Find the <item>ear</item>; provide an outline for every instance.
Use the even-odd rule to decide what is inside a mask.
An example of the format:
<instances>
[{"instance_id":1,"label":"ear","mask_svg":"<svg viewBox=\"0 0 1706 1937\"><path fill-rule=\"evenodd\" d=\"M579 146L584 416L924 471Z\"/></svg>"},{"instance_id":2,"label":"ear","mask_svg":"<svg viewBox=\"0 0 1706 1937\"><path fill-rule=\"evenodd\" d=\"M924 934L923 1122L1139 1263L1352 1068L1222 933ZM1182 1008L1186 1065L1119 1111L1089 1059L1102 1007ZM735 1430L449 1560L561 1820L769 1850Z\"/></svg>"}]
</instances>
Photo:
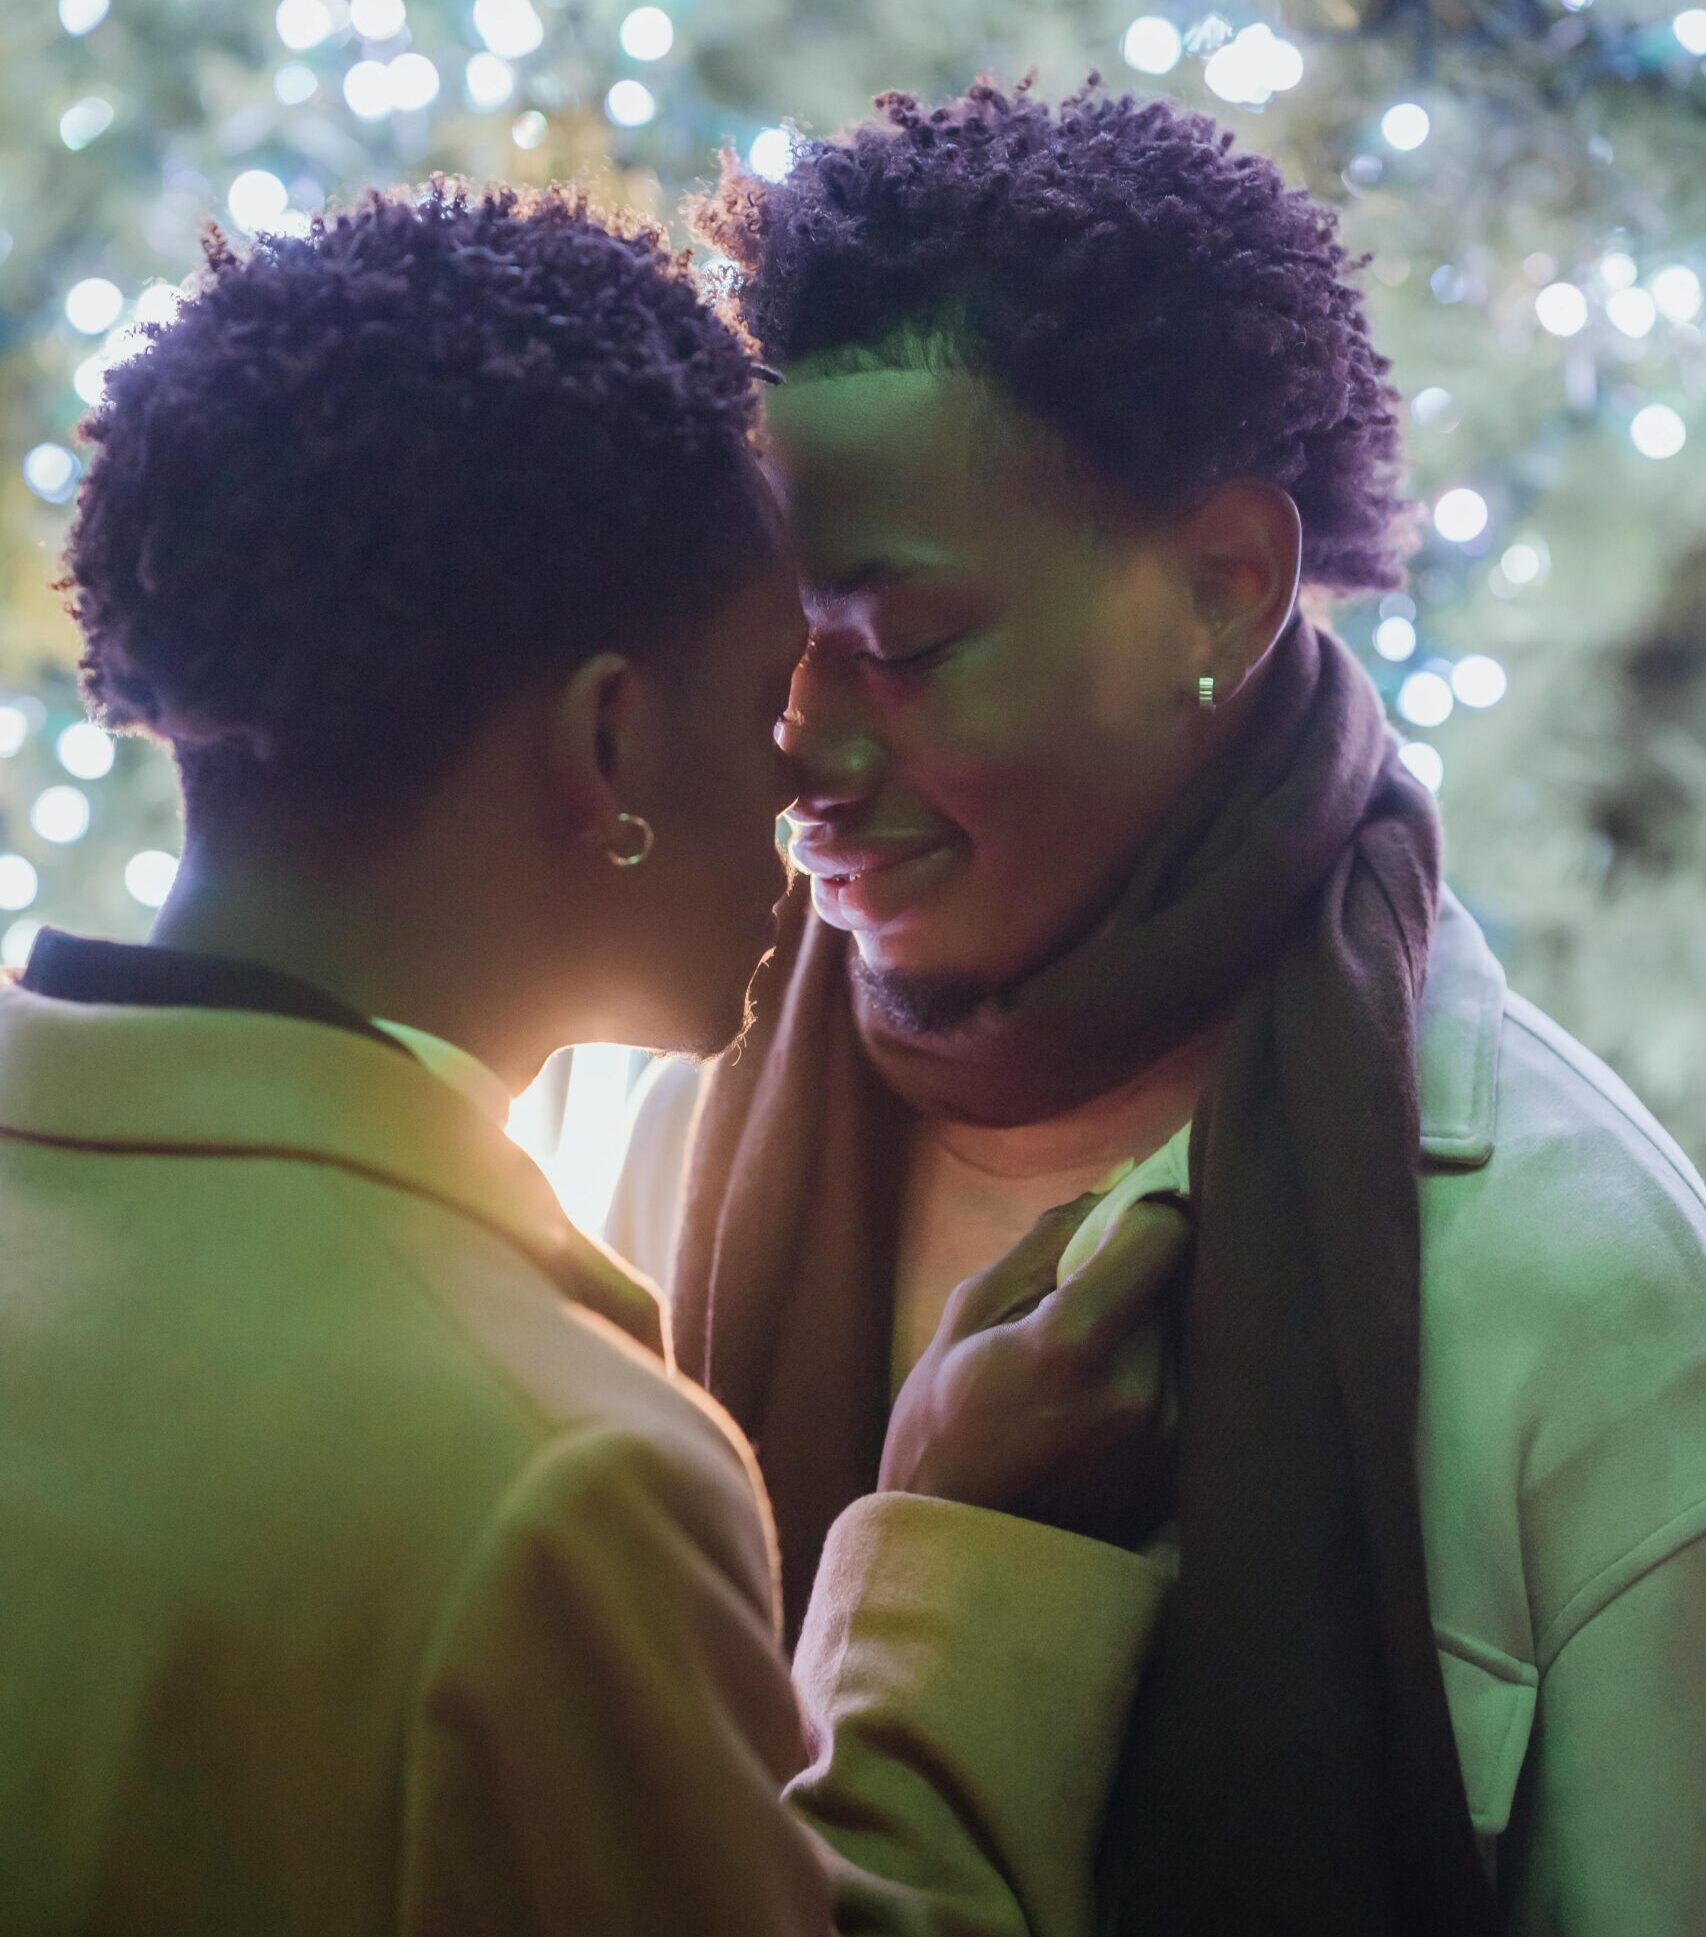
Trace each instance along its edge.
<instances>
[{"instance_id":1,"label":"ear","mask_svg":"<svg viewBox=\"0 0 1706 1937\"><path fill-rule=\"evenodd\" d=\"M1193 676L1213 675L1217 699L1229 699L1241 688L1287 630L1296 608L1301 568L1301 518L1293 498L1281 488L1262 480L1230 481L1181 522L1177 533L1189 582L1195 624L1192 644Z\"/></svg>"},{"instance_id":2,"label":"ear","mask_svg":"<svg viewBox=\"0 0 1706 1937\"><path fill-rule=\"evenodd\" d=\"M651 720L643 684L630 661L615 653L603 653L579 665L557 689L549 711L547 760L552 788L574 829L589 846L611 847L617 839L621 811L638 809L656 765L650 738Z\"/></svg>"}]
</instances>

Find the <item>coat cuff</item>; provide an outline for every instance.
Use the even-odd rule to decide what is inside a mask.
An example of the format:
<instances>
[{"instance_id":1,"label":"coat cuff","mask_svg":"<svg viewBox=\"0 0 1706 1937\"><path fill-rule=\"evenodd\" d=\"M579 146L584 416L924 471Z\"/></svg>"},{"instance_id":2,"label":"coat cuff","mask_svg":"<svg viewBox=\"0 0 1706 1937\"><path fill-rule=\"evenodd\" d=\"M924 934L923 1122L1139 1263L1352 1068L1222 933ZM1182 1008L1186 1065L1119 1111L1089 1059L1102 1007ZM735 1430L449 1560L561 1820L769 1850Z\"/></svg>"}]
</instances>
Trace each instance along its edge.
<instances>
[{"instance_id":1,"label":"coat cuff","mask_svg":"<svg viewBox=\"0 0 1706 1937\"><path fill-rule=\"evenodd\" d=\"M1140 1554L1005 1514L917 1495L889 1493L864 1497L842 1513L829 1534L796 1658L795 1681L821 1744L851 1722L863 1731L879 1724L923 1741L956 1778L1005 1864L1033 1932L1087 1930L1094 1852L1130 1706L1168 1584L1166 1570Z\"/></svg>"}]
</instances>

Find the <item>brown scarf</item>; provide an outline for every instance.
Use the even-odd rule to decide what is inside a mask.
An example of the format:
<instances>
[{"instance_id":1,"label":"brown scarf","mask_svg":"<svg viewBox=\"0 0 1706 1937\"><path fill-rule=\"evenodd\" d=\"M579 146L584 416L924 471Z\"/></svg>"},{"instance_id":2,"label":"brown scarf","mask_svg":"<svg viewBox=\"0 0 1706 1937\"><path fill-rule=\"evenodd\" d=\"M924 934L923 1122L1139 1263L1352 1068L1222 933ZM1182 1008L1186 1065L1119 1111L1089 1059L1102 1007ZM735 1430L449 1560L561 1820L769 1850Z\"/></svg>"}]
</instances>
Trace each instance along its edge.
<instances>
[{"instance_id":1,"label":"brown scarf","mask_svg":"<svg viewBox=\"0 0 1706 1937\"><path fill-rule=\"evenodd\" d=\"M1228 1020L1222 1062L1195 1118L1190 1160L1198 1234L1182 1319L1179 1511L1182 1569L1107 1820L1102 1886L1108 1931L1199 1937L1285 1932L1475 1936L1495 1925L1474 1841L1429 1620L1414 1453L1419 1345L1418 1099L1413 1035L1438 898L1439 840L1432 802L1397 759L1374 688L1345 647L1300 620L1277 652L1241 743L1194 783L1100 928L1022 986L940 1035L900 1037L850 1001L845 944L794 896L753 1036L714 1075L698 1129L676 1272L679 1353L752 1435L775 1503L791 1632L796 1630L830 1519L875 1481L888 1404L893 1289L911 1110L998 1125L1042 1120L1128 1079L1212 1019Z\"/></svg>"}]
</instances>

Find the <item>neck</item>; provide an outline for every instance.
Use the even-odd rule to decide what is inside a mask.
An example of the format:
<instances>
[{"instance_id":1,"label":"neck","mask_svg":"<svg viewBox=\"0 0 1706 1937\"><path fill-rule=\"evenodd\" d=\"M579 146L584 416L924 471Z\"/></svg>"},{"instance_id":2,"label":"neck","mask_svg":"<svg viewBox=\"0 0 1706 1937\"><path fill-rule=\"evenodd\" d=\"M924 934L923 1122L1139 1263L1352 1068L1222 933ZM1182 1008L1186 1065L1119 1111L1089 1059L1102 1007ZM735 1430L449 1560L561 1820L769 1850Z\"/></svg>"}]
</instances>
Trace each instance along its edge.
<instances>
[{"instance_id":1,"label":"neck","mask_svg":"<svg viewBox=\"0 0 1706 1937\"><path fill-rule=\"evenodd\" d=\"M997 1176L1019 1177L1107 1167L1132 1156L1140 1161L1162 1146L1193 1117L1219 1057L1225 1029L1220 1024L1183 1043L1140 1074L1061 1113L1034 1122L995 1128L935 1117L929 1126L937 1141L963 1162Z\"/></svg>"},{"instance_id":2,"label":"neck","mask_svg":"<svg viewBox=\"0 0 1706 1937\"><path fill-rule=\"evenodd\" d=\"M260 865L215 855L190 843L173 889L150 934L150 944L256 963L311 983L363 1015L404 1023L443 1038L482 1060L515 1094L525 1087L556 1043L515 1021L541 1012L537 1005L518 999L504 970L504 949L456 899L449 882L440 877L431 893L416 891L390 867L345 882L273 860ZM478 960L469 935L479 936Z\"/></svg>"}]
</instances>

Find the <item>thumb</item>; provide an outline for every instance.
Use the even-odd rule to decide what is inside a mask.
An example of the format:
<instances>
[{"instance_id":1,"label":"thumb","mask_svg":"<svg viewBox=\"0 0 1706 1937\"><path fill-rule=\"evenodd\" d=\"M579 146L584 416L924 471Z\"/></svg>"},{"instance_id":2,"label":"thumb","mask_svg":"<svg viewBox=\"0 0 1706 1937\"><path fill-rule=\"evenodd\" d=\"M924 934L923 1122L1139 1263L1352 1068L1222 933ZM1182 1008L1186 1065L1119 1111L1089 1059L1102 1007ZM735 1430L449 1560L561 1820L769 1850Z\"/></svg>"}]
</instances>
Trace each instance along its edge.
<instances>
[{"instance_id":1,"label":"thumb","mask_svg":"<svg viewBox=\"0 0 1706 1937\"><path fill-rule=\"evenodd\" d=\"M1172 1204L1146 1199L1128 1206L1114 1221L1093 1256L1043 1302L1025 1323L1063 1349L1082 1348L1095 1354L1111 1349L1122 1337L1152 1317L1157 1298L1183 1262L1194 1231L1189 1219Z\"/></svg>"},{"instance_id":2,"label":"thumb","mask_svg":"<svg viewBox=\"0 0 1706 1937\"><path fill-rule=\"evenodd\" d=\"M1029 1307L1053 1288L1060 1256L1070 1238L1098 1200L1100 1193L1088 1192L1069 1203L1047 1210L1009 1252L983 1271L962 1282L951 1295L942 1320L954 1338L964 1337L1012 1318L1019 1310Z\"/></svg>"}]
</instances>

